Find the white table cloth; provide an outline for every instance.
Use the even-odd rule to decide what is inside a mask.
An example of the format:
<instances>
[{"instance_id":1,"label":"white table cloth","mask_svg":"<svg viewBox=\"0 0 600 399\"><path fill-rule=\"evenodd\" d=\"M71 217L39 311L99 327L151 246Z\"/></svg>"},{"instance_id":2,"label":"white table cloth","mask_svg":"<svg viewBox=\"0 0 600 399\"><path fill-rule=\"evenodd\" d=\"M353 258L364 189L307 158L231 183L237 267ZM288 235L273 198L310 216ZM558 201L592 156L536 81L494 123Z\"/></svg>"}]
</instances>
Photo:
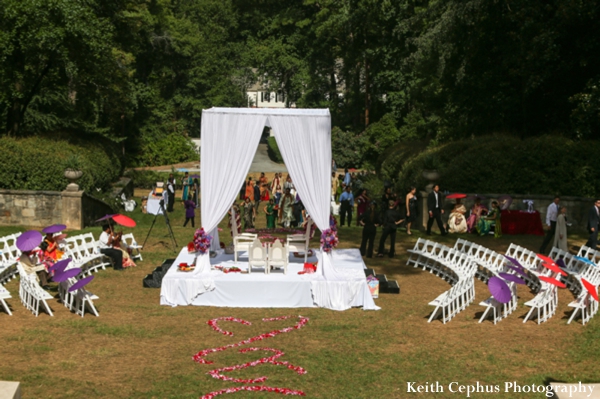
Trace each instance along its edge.
<instances>
[{"instance_id":1,"label":"white table cloth","mask_svg":"<svg viewBox=\"0 0 600 399\"><path fill-rule=\"evenodd\" d=\"M163 280L161 290L161 305L178 306L188 305L228 307L277 308L322 307L338 310L361 306L365 309L378 309L371 296L363 270L365 266L358 249L347 249L335 251L333 257L336 268L342 271L345 280L332 281L326 280L319 274L298 274L303 268L303 259L291 256L287 275L277 269L267 275L259 268L253 268L252 274L238 273L225 273L213 270L208 273L178 272L177 265L183 262L195 264L195 254L189 254L184 247ZM238 257L238 265L234 264L233 255L221 254L215 258L211 258L211 265L221 265L227 267L236 266L243 270L247 270L247 252ZM313 263L319 259L315 256L307 260ZM313 250L320 258L320 252Z\"/></svg>"},{"instance_id":2,"label":"white table cloth","mask_svg":"<svg viewBox=\"0 0 600 399\"><path fill-rule=\"evenodd\" d=\"M162 214L162 211L160 207L160 201L163 197L154 197L151 191L148 196L146 207L148 215L149 214L157 215Z\"/></svg>"}]
</instances>

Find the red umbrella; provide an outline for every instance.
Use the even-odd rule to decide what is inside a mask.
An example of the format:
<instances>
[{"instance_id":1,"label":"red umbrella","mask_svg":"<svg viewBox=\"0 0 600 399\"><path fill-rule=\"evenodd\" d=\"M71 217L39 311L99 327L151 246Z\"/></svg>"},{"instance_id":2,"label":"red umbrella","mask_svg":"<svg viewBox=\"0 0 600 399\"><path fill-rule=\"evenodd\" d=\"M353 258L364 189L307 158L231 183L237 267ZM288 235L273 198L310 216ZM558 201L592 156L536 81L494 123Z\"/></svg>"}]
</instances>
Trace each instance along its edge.
<instances>
[{"instance_id":1,"label":"red umbrella","mask_svg":"<svg viewBox=\"0 0 600 399\"><path fill-rule=\"evenodd\" d=\"M555 263L549 264L545 262L542 262L542 265L548 269L556 273L558 273L564 276L567 276L568 274L557 266Z\"/></svg>"},{"instance_id":2,"label":"red umbrella","mask_svg":"<svg viewBox=\"0 0 600 399\"><path fill-rule=\"evenodd\" d=\"M458 193L454 193L446 196L447 199L459 199L466 198L467 196L466 194Z\"/></svg>"},{"instance_id":3,"label":"red umbrella","mask_svg":"<svg viewBox=\"0 0 600 399\"><path fill-rule=\"evenodd\" d=\"M599 299L596 287L585 279L582 278L581 280L586 289L594 299L595 299L598 303Z\"/></svg>"},{"instance_id":4,"label":"red umbrella","mask_svg":"<svg viewBox=\"0 0 600 399\"><path fill-rule=\"evenodd\" d=\"M136 222L134 220L127 216L120 214L116 214L118 215L113 215L112 218L114 222L122 226L127 227L134 227L136 226Z\"/></svg>"},{"instance_id":5,"label":"red umbrella","mask_svg":"<svg viewBox=\"0 0 600 399\"><path fill-rule=\"evenodd\" d=\"M563 283L553 278L548 277L544 276L539 276L539 279L546 282L554 285L560 288L566 288L566 285Z\"/></svg>"},{"instance_id":6,"label":"red umbrella","mask_svg":"<svg viewBox=\"0 0 600 399\"><path fill-rule=\"evenodd\" d=\"M537 254L537 257L541 259L543 261L549 264L555 264L554 260L549 257L542 254Z\"/></svg>"}]
</instances>

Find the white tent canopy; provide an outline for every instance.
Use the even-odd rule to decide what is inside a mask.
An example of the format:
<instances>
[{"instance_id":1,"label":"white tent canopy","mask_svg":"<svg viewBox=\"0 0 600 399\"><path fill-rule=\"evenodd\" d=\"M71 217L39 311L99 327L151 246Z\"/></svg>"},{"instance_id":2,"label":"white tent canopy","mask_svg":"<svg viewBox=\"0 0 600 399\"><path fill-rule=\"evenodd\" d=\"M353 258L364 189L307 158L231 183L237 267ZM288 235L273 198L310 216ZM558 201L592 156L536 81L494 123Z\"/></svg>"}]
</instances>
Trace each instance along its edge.
<instances>
[{"instance_id":1,"label":"white tent canopy","mask_svg":"<svg viewBox=\"0 0 600 399\"><path fill-rule=\"evenodd\" d=\"M331 159L331 117L328 109L267 109L245 108L213 108L203 111L201 126L201 164L202 186L201 218L204 229L213 236L212 249L219 249L218 225L235 200L249 170L265 126L272 127L280 152L293 180L296 189L304 205L318 228L323 231L329 228ZM344 280L343 273L337 272L333 266L330 254L322 253L322 263L318 269L326 281ZM200 256L196 273L210 270L210 257L206 254ZM328 306L324 307L336 308L341 306L336 305ZM346 297L340 302L348 302Z\"/></svg>"}]
</instances>

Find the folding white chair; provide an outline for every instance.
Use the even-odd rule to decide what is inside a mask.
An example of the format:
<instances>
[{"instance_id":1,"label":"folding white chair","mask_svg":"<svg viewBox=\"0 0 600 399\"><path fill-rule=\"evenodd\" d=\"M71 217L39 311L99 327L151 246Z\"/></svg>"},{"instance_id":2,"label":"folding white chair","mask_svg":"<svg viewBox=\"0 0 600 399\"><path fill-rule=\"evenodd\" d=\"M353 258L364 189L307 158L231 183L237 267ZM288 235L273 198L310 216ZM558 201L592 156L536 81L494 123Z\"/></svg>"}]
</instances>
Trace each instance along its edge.
<instances>
[{"instance_id":1,"label":"folding white chair","mask_svg":"<svg viewBox=\"0 0 600 399\"><path fill-rule=\"evenodd\" d=\"M129 234L124 234L122 237L122 244L123 242L126 246L126 247L131 249L132 250L131 257L133 259L138 259L141 261L143 261L141 250L143 245L139 245L136 241L133 235L133 233L127 233Z\"/></svg>"},{"instance_id":2,"label":"folding white chair","mask_svg":"<svg viewBox=\"0 0 600 399\"><path fill-rule=\"evenodd\" d=\"M39 314L40 303L42 305L50 316L53 316L51 309L46 301L54 298L52 296L40 287L35 274L31 275L27 274L22 267L18 263L17 268L20 275L20 288L19 290L21 301L26 308L31 311L37 317Z\"/></svg>"},{"instance_id":3,"label":"folding white chair","mask_svg":"<svg viewBox=\"0 0 600 399\"><path fill-rule=\"evenodd\" d=\"M281 241L276 239L269 247L268 256L268 264L267 269L270 274L271 268L283 268L284 274L287 274L287 270L289 261L289 247L282 245Z\"/></svg>"},{"instance_id":4,"label":"folding white chair","mask_svg":"<svg viewBox=\"0 0 600 399\"><path fill-rule=\"evenodd\" d=\"M266 274L270 273L269 272L267 257L267 248L263 245L258 238L253 241L253 243L248 252L249 253L248 262L248 272L251 273L253 267L264 267L265 273Z\"/></svg>"},{"instance_id":5,"label":"folding white chair","mask_svg":"<svg viewBox=\"0 0 600 399\"><path fill-rule=\"evenodd\" d=\"M0 286L0 304L5 310L8 314L8 315L12 315L12 314L8 305L4 299L8 299L12 298L9 291L1 285Z\"/></svg>"}]
</instances>

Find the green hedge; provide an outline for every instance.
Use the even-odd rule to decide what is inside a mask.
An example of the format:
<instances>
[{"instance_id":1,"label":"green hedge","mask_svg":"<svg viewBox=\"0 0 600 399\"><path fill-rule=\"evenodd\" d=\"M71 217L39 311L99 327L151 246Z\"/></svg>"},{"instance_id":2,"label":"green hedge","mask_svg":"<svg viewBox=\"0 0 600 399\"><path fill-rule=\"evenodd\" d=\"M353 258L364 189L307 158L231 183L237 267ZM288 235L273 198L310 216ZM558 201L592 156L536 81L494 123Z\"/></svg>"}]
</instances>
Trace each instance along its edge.
<instances>
[{"instance_id":1,"label":"green hedge","mask_svg":"<svg viewBox=\"0 0 600 399\"><path fill-rule=\"evenodd\" d=\"M598 154L600 154L600 141L585 141L577 142L557 136L547 136L523 140L510 136L490 136L481 138L454 142L424 151L404 162L398 173L397 185L400 190L416 183L417 187L424 187L428 182L421 176L424 169L437 169L440 173L440 183L443 190L464 192L563 195L594 197L600 195L600 169L598 165Z\"/></svg>"},{"instance_id":2,"label":"green hedge","mask_svg":"<svg viewBox=\"0 0 600 399\"><path fill-rule=\"evenodd\" d=\"M268 147L268 154L272 161L279 163L283 163L283 159L277 144L275 137L268 137L267 141Z\"/></svg>"},{"instance_id":3,"label":"green hedge","mask_svg":"<svg viewBox=\"0 0 600 399\"><path fill-rule=\"evenodd\" d=\"M156 166L169 165L186 162L198 161L199 156L192 141L188 138L179 133L172 133L159 140L147 139L142 141L139 149L134 158L129 160L132 166Z\"/></svg>"},{"instance_id":4,"label":"green hedge","mask_svg":"<svg viewBox=\"0 0 600 399\"><path fill-rule=\"evenodd\" d=\"M104 147L95 142L73 144L65 140L35 136L17 139L8 137L0 137L0 188L22 190L38 190L61 191L66 188L68 181L64 176L65 164L68 157L72 155L79 155L82 165L83 175L77 182L84 191L91 191L97 188L104 190L108 189L111 183L118 179L122 169L117 150L110 147Z\"/></svg>"}]
</instances>

